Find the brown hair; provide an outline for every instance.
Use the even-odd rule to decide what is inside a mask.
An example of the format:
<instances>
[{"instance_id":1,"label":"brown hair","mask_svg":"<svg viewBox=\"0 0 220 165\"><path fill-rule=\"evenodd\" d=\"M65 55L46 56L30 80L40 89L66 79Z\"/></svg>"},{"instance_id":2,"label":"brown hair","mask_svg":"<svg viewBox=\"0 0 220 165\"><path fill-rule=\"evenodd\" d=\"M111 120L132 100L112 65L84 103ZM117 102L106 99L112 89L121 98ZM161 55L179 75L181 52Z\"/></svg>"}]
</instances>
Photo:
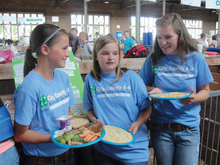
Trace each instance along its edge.
<instances>
[{"instance_id":1,"label":"brown hair","mask_svg":"<svg viewBox=\"0 0 220 165\"><path fill-rule=\"evenodd\" d=\"M87 41L88 39L88 34L85 32L81 32L79 33L82 37L83 35L86 39Z\"/></svg>"},{"instance_id":2,"label":"brown hair","mask_svg":"<svg viewBox=\"0 0 220 165\"><path fill-rule=\"evenodd\" d=\"M34 30L31 32L30 41L30 45L28 49L26 50L24 66L24 77L33 69L34 69L37 63L37 57L36 59L33 55L33 53L37 53L34 55L38 56L42 45L53 33L59 29L59 27L51 24L41 24L37 26L36 26ZM60 41L60 36L64 34L68 35L67 34L67 33L64 29L60 29L50 40L45 43L47 46L52 47L52 46Z\"/></svg>"},{"instance_id":3,"label":"brown hair","mask_svg":"<svg viewBox=\"0 0 220 165\"><path fill-rule=\"evenodd\" d=\"M98 38L94 45L93 52L93 70L91 71L91 75L100 82L101 80L100 74L101 72L100 66L98 60L95 59L97 59L97 55L100 50L106 45L110 43L116 43L118 47L118 49L119 55L120 53L120 48L118 43L116 39L115 39L111 36L105 35L107 36L103 36L99 38ZM120 67L120 55L119 56L119 62L117 67L116 68L116 77L114 81L112 82L115 82L119 80L122 76L123 74L121 70L125 71L124 72L124 73L128 70L124 68L122 70Z\"/></svg>"},{"instance_id":4,"label":"brown hair","mask_svg":"<svg viewBox=\"0 0 220 165\"><path fill-rule=\"evenodd\" d=\"M179 14L173 13L169 13L160 18L157 19L156 23L156 27L161 26L167 26L171 25L178 36L178 48L177 46L178 51L178 55L181 61L181 65L185 60L187 62L186 54L189 54L194 55L189 52L194 51L198 51L197 45L195 41L191 38L186 29L182 19ZM155 39L154 48L151 56L153 64L156 65L157 61L158 63L160 59L166 55L162 52L162 51L157 40L157 36Z\"/></svg>"}]
</instances>

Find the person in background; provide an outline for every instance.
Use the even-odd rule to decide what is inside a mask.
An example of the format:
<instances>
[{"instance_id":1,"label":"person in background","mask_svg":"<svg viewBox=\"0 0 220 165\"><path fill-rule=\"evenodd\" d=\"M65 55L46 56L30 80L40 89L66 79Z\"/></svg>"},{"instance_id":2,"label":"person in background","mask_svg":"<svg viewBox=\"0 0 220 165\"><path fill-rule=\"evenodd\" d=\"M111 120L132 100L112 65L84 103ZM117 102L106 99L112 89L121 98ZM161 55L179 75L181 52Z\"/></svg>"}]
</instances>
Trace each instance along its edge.
<instances>
[{"instance_id":1,"label":"person in background","mask_svg":"<svg viewBox=\"0 0 220 165\"><path fill-rule=\"evenodd\" d=\"M88 34L85 32L81 32L79 35L79 39L81 42L79 49L76 54L76 57L82 60L88 60L92 59L92 54L91 56L93 48L93 47L91 43L87 41L88 37Z\"/></svg>"},{"instance_id":2,"label":"person in background","mask_svg":"<svg viewBox=\"0 0 220 165\"><path fill-rule=\"evenodd\" d=\"M198 43L202 45L203 45L203 47L207 48L208 46L208 42L206 40L206 36L208 36L204 33L201 33L200 35L200 39L197 40Z\"/></svg>"},{"instance_id":3,"label":"person in background","mask_svg":"<svg viewBox=\"0 0 220 165\"><path fill-rule=\"evenodd\" d=\"M151 140L158 165L196 165L198 161L200 138L200 117L199 113L201 109L199 102L200 103L208 99L210 90L209 89L209 83L213 81L213 79L208 66L202 54L198 53L195 41L190 38L182 19L177 13L169 13L160 18L158 18L155 24L157 33L153 52L147 57L139 73L143 80L148 90L148 94L168 92L184 92L192 94L189 97L175 100L155 100L153 105L151 119Z\"/></svg>"},{"instance_id":4,"label":"person in background","mask_svg":"<svg viewBox=\"0 0 220 165\"><path fill-rule=\"evenodd\" d=\"M74 38L71 32L68 32L69 41L73 40ZM71 44L71 43L70 42L70 44Z\"/></svg>"},{"instance_id":5,"label":"person in background","mask_svg":"<svg viewBox=\"0 0 220 165\"><path fill-rule=\"evenodd\" d=\"M216 34L217 46L218 49L220 46L220 34Z\"/></svg>"},{"instance_id":6,"label":"person in background","mask_svg":"<svg viewBox=\"0 0 220 165\"><path fill-rule=\"evenodd\" d=\"M78 32L77 28L73 27L71 30L71 33L73 37L73 39L69 41L70 43L71 48L72 46L72 51L75 57L75 54L79 48L80 44L80 41L78 35L77 37Z\"/></svg>"},{"instance_id":7,"label":"person in background","mask_svg":"<svg viewBox=\"0 0 220 165\"><path fill-rule=\"evenodd\" d=\"M96 32L96 38L99 38L99 32Z\"/></svg>"},{"instance_id":8,"label":"person in background","mask_svg":"<svg viewBox=\"0 0 220 165\"><path fill-rule=\"evenodd\" d=\"M214 44L210 44L209 47L210 48L215 48L215 45Z\"/></svg>"},{"instance_id":9,"label":"person in background","mask_svg":"<svg viewBox=\"0 0 220 165\"><path fill-rule=\"evenodd\" d=\"M95 35L96 35L94 39L94 42L96 42L96 41L100 36L99 37L99 32L96 32Z\"/></svg>"},{"instance_id":10,"label":"person in background","mask_svg":"<svg viewBox=\"0 0 220 165\"><path fill-rule=\"evenodd\" d=\"M9 132L10 126L12 130L12 124L8 125L4 124L6 122L2 123L4 125L2 126L7 126L5 130L8 132L5 134L3 134L4 140L5 141L0 141L0 164L3 165L19 165L19 157L20 159L18 152L16 148L15 143L12 137L8 137L7 134L11 132L10 131ZM8 107L11 103L10 101L6 101L5 106L1 98L0 96L0 110L3 111L5 111L1 108L5 108L6 112L8 108ZM2 112L0 112L0 117L2 117ZM2 132L2 128L1 131L1 133L4 133L6 132ZM8 112L9 116L11 115ZM4 106L6 107L3 107ZM11 121L11 118L10 119ZM2 135L1 136L2 138Z\"/></svg>"},{"instance_id":11,"label":"person in background","mask_svg":"<svg viewBox=\"0 0 220 165\"><path fill-rule=\"evenodd\" d=\"M134 41L134 46L137 46L138 44L137 40L132 36L131 37Z\"/></svg>"},{"instance_id":12,"label":"person in background","mask_svg":"<svg viewBox=\"0 0 220 165\"><path fill-rule=\"evenodd\" d=\"M92 153L94 157L94 161L96 165L147 165L149 153L148 148L149 141L147 128L144 123L147 121L151 113L151 102L148 97L147 91L142 79L133 71L120 68L120 49L116 39L111 36L103 36L98 39L94 46L93 55L93 70L86 76L85 81L83 100L83 109L88 111L88 118L92 123L101 122L105 124L124 128L135 134L137 140L133 143L125 146L120 146L108 144L101 142L95 144L94 149ZM103 89L100 93L99 89Z\"/></svg>"},{"instance_id":13,"label":"person in background","mask_svg":"<svg viewBox=\"0 0 220 165\"><path fill-rule=\"evenodd\" d=\"M64 115L72 115L71 113L70 106L76 102L70 83L69 77L65 72L58 70L54 70L57 68L65 68L66 59L69 57L68 49L69 43L67 32L57 26L50 24L39 24L32 32L30 38L30 45L25 54L24 73L24 81L19 85L14 94L15 114L14 118L15 120L15 126L14 124L15 133L14 140L22 143L23 149L26 157L25 165L48 164L66 165L74 164L74 154L71 149L60 147L51 142L51 134L56 130L60 128L60 122L56 119ZM35 59L33 55L38 56Z\"/></svg>"},{"instance_id":14,"label":"person in background","mask_svg":"<svg viewBox=\"0 0 220 165\"><path fill-rule=\"evenodd\" d=\"M130 31L124 31L124 38L126 39L124 43L124 54L126 54L126 52L134 46L134 40L130 37L129 32Z\"/></svg>"},{"instance_id":15,"label":"person in background","mask_svg":"<svg viewBox=\"0 0 220 165\"><path fill-rule=\"evenodd\" d=\"M217 44L216 35L213 35L212 38L211 44L213 44L216 48L217 46Z\"/></svg>"}]
</instances>

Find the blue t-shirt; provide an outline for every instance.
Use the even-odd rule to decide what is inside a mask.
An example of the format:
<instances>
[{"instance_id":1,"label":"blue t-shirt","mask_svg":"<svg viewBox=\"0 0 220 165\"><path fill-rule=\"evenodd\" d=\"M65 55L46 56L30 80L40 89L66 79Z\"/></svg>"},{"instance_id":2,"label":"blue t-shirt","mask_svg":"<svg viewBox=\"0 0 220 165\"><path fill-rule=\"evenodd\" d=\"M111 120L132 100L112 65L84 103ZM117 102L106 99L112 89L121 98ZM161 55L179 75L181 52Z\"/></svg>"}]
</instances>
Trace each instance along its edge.
<instances>
[{"instance_id":1,"label":"blue t-shirt","mask_svg":"<svg viewBox=\"0 0 220 165\"><path fill-rule=\"evenodd\" d=\"M76 102L73 92L71 88L70 81L68 75L62 71L54 70L54 76L53 80L49 81L46 80L33 70L25 77L23 82L19 85L14 94L15 114L14 118L17 123L21 125L29 125L29 129L37 132L51 134L57 129L60 128L60 124L57 118L63 115L68 115L68 108ZM59 155L67 151L67 148L60 147L52 143L30 144L22 143L24 150L25 154L28 155L43 157L51 157Z\"/></svg>"},{"instance_id":2,"label":"blue t-shirt","mask_svg":"<svg viewBox=\"0 0 220 165\"><path fill-rule=\"evenodd\" d=\"M132 38L128 38L124 43L124 53L125 53L134 46L134 40Z\"/></svg>"},{"instance_id":3,"label":"blue t-shirt","mask_svg":"<svg viewBox=\"0 0 220 165\"><path fill-rule=\"evenodd\" d=\"M112 83L116 77L116 73L108 74L100 74L101 80L99 83L90 73L86 76L85 83L83 101L83 110L93 110L97 118L102 121L105 125L109 125L118 126L128 130L133 122L137 121L140 112L151 104L151 103L148 97L147 91L142 79L134 71L128 70L117 82ZM136 141L132 144L124 146L119 146L109 145L105 143L100 142L94 145L97 150L101 153L108 156L120 161L127 163L131 163L148 161L149 153L148 148L149 141L147 128L144 123L139 129L136 135Z\"/></svg>"},{"instance_id":4,"label":"blue t-shirt","mask_svg":"<svg viewBox=\"0 0 220 165\"><path fill-rule=\"evenodd\" d=\"M152 86L154 83L154 86L160 88L164 92L190 92L190 87L192 87L197 94L197 88L206 84L210 83L213 79L208 66L203 56L197 52L191 52L192 55L187 54L187 65L185 61L181 66L181 62L178 55L166 55L155 65L153 65L150 54L146 59L145 62L141 69L139 73L146 85ZM162 124L170 122L182 124L191 127L199 127L200 119L199 113L201 108L199 103L193 103L188 106L184 105L178 100L161 100L159 101L155 101L153 105L152 116L152 123Z\"/></svg>"}]
</instances>

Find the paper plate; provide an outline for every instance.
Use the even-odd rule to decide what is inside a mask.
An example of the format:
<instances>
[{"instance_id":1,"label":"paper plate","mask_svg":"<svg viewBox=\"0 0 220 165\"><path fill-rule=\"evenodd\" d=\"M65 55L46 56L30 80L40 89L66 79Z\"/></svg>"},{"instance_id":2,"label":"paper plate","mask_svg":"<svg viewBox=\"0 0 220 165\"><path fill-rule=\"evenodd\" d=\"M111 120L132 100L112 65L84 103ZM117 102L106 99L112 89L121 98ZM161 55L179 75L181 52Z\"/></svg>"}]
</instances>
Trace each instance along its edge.
<instances>
[{"instance_id":1,"label":"paper plate","mask_svg":"<svg viewBox=\"0 0 220 165\"><path fill-rule=\"evenodd\" d=\"M105 131L103 127L102 135L98 138L95 140L94 141L79 145L74 145L62 144L56 141L54 137L56 131L60 130L58 129L52 133L51 138L52 142L57 145L61 147L70 148L80 148L89 146L94 144L98 142L104 137L106 132Z\"/></svg>"},{"instance_id":2,"label":"paper plate","mask_svg":"<svg viewBox=\"0 0 220 165\"><path fill-rule=\"evenodd\" d=\"M118 143L107 141L103 139L101 139L102 142L113 145L128 145L134 143L136 139L135 135L131 132L128 132L133 136L133 140L129 142L125 143ZM122 129L124 129L122 130L128 131L128 130L121 127L117 127ZM106 126L110 126L112 125L104 125ZM114 127L115 127L117 126L112 126Z\"/></svg>"},{"instance_id":3,"label":"paper plate","mask_svg":"<svg viewBox=\"0 0 220 165\"><path fill-rule=\"evenodd\" d=\"M153 99L166 100L175 100L189 97L190 96L192 95L189 93L187 94L189 95L177 97L165 97L166 94L172 93L174 92L167 92L163 93L155 93L148 96ZM182 93L186 93L184 92L179 92Z\"/></svg>"}]
</instances>

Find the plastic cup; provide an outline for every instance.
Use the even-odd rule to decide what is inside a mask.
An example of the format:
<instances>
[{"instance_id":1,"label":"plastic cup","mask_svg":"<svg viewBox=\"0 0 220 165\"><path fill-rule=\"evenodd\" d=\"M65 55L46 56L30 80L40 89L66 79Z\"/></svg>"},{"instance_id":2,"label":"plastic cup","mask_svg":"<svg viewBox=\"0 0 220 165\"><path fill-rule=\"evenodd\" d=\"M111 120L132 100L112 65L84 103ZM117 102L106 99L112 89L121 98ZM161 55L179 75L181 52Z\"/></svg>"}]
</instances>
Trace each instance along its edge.
<instances>
[{"instance_id":1,"label":"plastic cup","mask_svg":"<svg viewBox=\"0 0 220 165\"><path fill-rule=\"evenodd\" d=\"M68 132L72 130L70 118L73 116L64 115L60 117L55 120L59 120L60 122L60 126L61 128L60 129L65 131Z\"/></svg>"}]
</instances>

